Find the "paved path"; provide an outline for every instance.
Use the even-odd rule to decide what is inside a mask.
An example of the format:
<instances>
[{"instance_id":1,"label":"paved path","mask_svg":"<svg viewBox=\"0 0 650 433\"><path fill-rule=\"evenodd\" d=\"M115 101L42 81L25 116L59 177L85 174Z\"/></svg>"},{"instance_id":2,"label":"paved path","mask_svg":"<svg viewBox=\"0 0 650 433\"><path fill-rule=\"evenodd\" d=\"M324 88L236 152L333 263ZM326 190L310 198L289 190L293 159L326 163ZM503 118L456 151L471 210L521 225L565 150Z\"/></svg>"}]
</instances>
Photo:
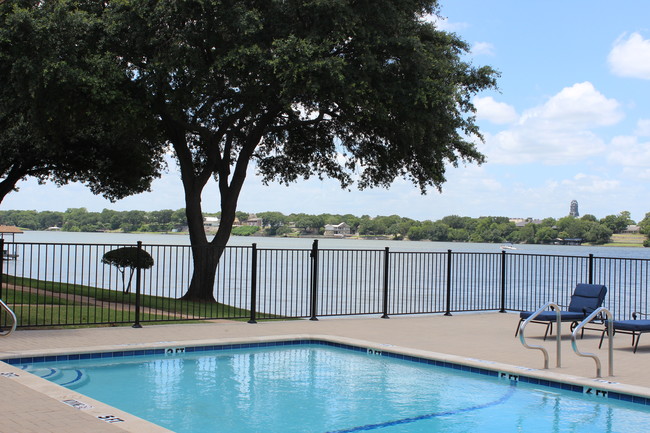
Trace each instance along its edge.
<instances>
[{"instance_id":1,"label":"paved path","mask_svg":"<svg viewBox=\"0 0 650 433\"><path fill-rule=\"evenodd\" d=\"M75 294L64 293L46 290L32 287L18 286L11 284L3 284L3 288L11 289L20 292L29 293L52 297L58 299L65 299L79 305L88 305L111 309L117 311L135 311L135 306L131 304L127 304L119 302L99 300L93 297ZM171 312L163 310L156 309L149 307L141 307L141 312L144 313L166 317L183 318L184 316L180 313ZM19 306L22 304L10 304L11 309L15 306ZM57 306L57 303L52 306Z\"/></svg>"}]
</instances>

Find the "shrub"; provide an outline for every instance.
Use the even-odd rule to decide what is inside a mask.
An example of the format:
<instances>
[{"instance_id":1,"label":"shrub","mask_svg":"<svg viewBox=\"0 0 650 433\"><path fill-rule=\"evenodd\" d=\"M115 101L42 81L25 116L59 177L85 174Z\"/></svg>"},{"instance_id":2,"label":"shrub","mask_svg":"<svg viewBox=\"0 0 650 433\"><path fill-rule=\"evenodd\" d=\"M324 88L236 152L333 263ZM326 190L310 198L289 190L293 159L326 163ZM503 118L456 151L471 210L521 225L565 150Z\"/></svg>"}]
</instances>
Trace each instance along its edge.
<instances>
[{"instance_id":1,"label":"shrub","mask_svg":"<svg viewBox=\"0 0 650 433\"><path fill-rule=\"evenodd\" d=\"M123 291L127 294L130 290L133 274L136 269L150 269L154 264L154 260L148 252L137 247L122 247L106 252L102 258L102 263L115 266L122 273ZM128 285L125 282L125 274L126 268L131 268Z\"/></svg>"}]
</instances>

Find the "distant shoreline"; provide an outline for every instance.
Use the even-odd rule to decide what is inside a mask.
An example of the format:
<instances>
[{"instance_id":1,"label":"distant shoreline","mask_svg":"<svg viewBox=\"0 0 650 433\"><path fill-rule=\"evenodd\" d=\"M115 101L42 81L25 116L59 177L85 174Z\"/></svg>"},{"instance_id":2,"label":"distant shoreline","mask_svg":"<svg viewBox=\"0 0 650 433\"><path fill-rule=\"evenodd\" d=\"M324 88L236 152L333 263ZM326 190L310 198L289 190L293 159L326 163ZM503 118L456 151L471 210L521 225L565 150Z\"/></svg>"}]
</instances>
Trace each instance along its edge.
<instances>
[{"instance_id":1,"label":"distant shoreline","mask_svg":"<svg viewBox=\"0 0 650 433\"><path fill-rule=\"evenodd\" d=\"M342 237L332 236L326 236L319 234L310 234L298 235L300 234L273 236L256 233L249 236L232 234L232 237L243 238L250 237L277 238L305 239L350 240L359 240L361 241L368 240L402 241L428 243L444 242L463 243L473 243L475 242L452 241L434 241L426 239L418 240L411 240L407 238L399 238L389 235L354 235ZM612 242L599 245L591 244L586 242L575 246L580 246L587 247L591 246L608 247L621 247L642 248L646 236L639 234L612 234ZM190 232L184 231L152 232L142 231L127 232L121 230L91 231L77 231L49 230L54 232L71 233L95 233L118 234L136 234L168 235L177 236L182 235L187 236ZM20 229L27 232L42 231L48 231L48 230L35 230L22 228ZM535 244L515 243L515 245L554 245L552 244ZM502 242L483 242L486 244L498 245ZM207 236L213 236L216 232L207 232Z\"/></svg>"}]
</instances>

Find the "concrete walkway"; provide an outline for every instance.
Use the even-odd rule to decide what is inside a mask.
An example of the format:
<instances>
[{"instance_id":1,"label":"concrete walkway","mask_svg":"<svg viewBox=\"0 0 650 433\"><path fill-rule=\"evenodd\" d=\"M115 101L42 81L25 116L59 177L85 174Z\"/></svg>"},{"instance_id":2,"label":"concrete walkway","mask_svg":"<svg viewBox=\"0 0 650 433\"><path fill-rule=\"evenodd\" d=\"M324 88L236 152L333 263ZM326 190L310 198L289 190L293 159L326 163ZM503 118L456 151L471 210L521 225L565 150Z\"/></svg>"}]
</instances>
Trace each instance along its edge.
<instances>
[{"instance_id":1,"label":"concrete walkway","mask_svg":"<svg viewBox=\"0 0 650 433\"><path fill-rule=\"evenodd\" d=\"M596 364L592 358L578 357L571 348L568 326L563 330L561 368L556 367L555 338L542 342L543 327L531 323L526 331L529 344L541 344L549 350L551 368L544 371L542 351L524 349L514 333L518 320L517 314L484 313L471 314L412 316L395 316L389 319L371 318L348 318L249 323L224 321L196 324L146 326L140 330L128 327L17 331L0 341L0 358L119 350L152 347L164 347L313 337L361 345L382 350L389 350L514 373L525 374L650 397L650 373L644 367L650 360L650 336L642 341L637 353L633 354L629 335L617 335L615 339L614 362L614 377L608 377L607 349L597 349L601 332L587 331L584 340L577 340L580 350L597 354L601 357L603 378L596 378ZM0 418L0 432L67 432L162 432L166 430L84 396L23 372L5 363L0 363L0 396L3 412Z\"/></svg>"}]
</instances>

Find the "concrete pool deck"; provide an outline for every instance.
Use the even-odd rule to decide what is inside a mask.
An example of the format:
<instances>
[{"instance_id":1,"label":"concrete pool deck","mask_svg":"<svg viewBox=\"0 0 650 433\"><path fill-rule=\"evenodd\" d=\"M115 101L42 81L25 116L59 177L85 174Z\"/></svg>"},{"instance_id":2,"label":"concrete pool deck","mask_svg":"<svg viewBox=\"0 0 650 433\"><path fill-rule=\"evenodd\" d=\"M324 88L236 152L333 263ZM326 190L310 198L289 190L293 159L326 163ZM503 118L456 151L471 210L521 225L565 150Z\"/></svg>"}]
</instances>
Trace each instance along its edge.
<instances>
[{"instance_id":1,"label":"concrete pool deck","mask_svg":"<svg viewBox=\"0 0 650 433\"><path fill-rule=\"evenodd\" d=\"M171 325L146 325L141 329L120 327L44 330L20 330L0 340L0 359L46 355L124 350L157 347L172 347L226 343L271 341L281 339L316 338L364 346L385 351L394 351L517 374L522 374L637 395L650 397L650 372L643 367L650 361L650 337L640 343L637 353L633 353L630 335L616 335L614 342L614 377L608 376L608 353L605 342L599 350L600 332L586 330L584 339L577 341L581 352L595 353L601 358L603 378L596 379L596 365L593 359L578 356L573 352L568 323L562 329L562 367L556 368L555 337L542 341L544 326L532 324L526 329L527 342L532 345L543 345L549 352L549 369L544 371L542 351L525 349L514 335L519 315L511 313L470 314L407 316L394 316L389 319L375 317L323 318L317 321L302 320L249 323L228 321ZM5 363L0 363L0 398L3 412L0 418L0 432L32 433L57 432L73 433L129 431L143 433L168 431L138 418L31 375Z\"/></svg>"}]
</instances>

